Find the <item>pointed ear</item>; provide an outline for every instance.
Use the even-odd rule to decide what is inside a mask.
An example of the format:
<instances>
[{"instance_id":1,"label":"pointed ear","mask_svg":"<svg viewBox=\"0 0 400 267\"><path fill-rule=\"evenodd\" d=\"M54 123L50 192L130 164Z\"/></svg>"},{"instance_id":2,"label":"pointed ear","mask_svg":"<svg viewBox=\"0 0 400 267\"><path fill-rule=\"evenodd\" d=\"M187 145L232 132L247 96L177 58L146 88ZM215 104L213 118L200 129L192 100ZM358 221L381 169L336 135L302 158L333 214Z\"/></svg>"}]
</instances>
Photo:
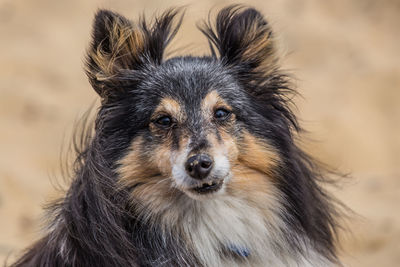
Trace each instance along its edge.
<instances>
[{"instance_id":1,"label":"pointed ear","mask_svg":"<svg viewBox=\"0 0 400 267\"><path fill-rule=\"evenodd\" d=\"M234 5L223 9L217 14L216 22L214 26L209 22L202 25L200 29L206 36L209 40L216 48L219 53L222 62L228 65L242 67L237 69L247 72L264 72L268 71L275 65L277 58L273 41L273 36L272 31L269 25L262 15L256 10L252 8L245 8L239 5Z\"/></svg>"},{"instance_id":2,"label":"pointed ear","mask_svg":"<svg viewBox=\"0 0 400 267\"><path fill-rule=\"evenodd\" d=\"M164 13L159 17L155 19L153 25L148 25L143 17L137 24L116 13L106 10L100 10L96 13L93 25L92 41L87 53L86 68L86 72L93 87L98 94L105 98L119 93L118 85L122 82L121 76L128 71L133 71L142 69L147 64L151 64L156 65L162 62L165 49L178 30L182 17L176 25L173 25L173 21L179 10L170 10Z\"/></svg>"}]
</instances>

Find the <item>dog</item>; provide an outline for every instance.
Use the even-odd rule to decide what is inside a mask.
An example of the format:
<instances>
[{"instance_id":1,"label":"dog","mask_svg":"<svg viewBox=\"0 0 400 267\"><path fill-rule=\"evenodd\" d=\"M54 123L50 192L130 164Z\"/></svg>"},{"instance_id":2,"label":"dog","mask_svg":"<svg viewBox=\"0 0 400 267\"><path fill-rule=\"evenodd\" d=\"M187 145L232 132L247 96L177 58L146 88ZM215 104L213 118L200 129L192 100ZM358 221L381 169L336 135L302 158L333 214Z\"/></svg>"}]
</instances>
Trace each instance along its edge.
<instances>
[{"instance_id":1,"label":"dog","mask_svg":"<svg viewBox=\"0 0 400 267\"><path fill-rule=\"evenodd\" d=\"M324 171L297 144L296 139L301 129L292 110L291 96L294 92L288 77L280 68L275 38L270 26L261 13L253 8L235 5L226 7L219 11L214 22L205 22L198 27L210 43L210 55L200 57L182 56L165 59L165 49L179 29L183 16L180 9L169 9L150 23L143 17L135 23L109 10L99 10L95 16L91 43L87 53L86 72L92 86L101 98L101 104L94 122L94 132L83 136L84 141L76 159L74 178L65 196L52 206L49 216L50 222L46 235L23 254L12 266L290 266L340 266L337 254L338 209L332 197L323 189Z\"/></svg>"}]
</instances>

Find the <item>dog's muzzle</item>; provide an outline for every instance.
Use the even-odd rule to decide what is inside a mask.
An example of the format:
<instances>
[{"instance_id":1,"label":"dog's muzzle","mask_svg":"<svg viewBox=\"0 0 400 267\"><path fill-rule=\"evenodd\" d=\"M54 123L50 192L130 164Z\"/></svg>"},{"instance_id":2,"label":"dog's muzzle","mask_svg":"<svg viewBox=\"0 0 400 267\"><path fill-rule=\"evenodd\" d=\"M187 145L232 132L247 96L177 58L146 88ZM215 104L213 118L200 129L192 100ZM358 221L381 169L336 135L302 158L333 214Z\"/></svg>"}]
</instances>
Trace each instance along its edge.
<instances>
[{"instance_id":1,"label":"dog's muzzle","mask_svg":"<svg viewBox=\"0 0 400 267\"><path fill-rule=\"evenodd\" d=\"M205 194L215 192L222 188L223 183L223 179L219 179L211 177L210 178L210 174L212 170L214 165L214 161L209 155L205 154L199 154L189 157L185 164L185 168L186 172L191 178L196 179L196 186L190 188L190 191L200 194Z\"/></svg>"}]
</instances>

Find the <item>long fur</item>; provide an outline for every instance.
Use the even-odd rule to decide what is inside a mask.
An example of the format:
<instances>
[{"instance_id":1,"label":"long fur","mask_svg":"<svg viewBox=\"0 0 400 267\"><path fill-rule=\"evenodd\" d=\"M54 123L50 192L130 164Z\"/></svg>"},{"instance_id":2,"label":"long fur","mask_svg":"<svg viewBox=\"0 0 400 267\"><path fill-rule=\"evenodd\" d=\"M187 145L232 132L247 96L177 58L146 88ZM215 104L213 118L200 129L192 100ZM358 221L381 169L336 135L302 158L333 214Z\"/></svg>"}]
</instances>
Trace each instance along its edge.
<instances>
[{"instance_id":1,"label":"long fur","mask_svg":"<svg viewBox=\"0 0 400 267\"><path fill-rule=\"evenodd\" d=\"M272 266L331 266L340 264L336 252L337 219L339 215L335 202L321 186L325 179L323 170L304 152L296 145L295 138L301 130L291 108L290 95L292 91L288 77L279 70L272 30L261 14L254 9L240 6L230 6L220 11L214 24L205 22L200 28L211 44L212 56L196 58L188 56L164 60L163 55L166 47L178 30L182 17L177 19L178 10L169 10L149 24L144 18L135 23L113 12L102 10L97 13L94 23L93 40L88 51L86 71L90 82L103 101L94 124L94 131L86 131L79 142L72 183L64 198L50 208L48 233L11 266ZM224 189L226 193L206 200L199 200L188 196L156 166L161 166L163 159L155 160L157 154L189 153L195 135L197 149L214 151L216 161L228 142L237 150L236 165L222 160L219 164L249 178L238 181L234 174ZM182 111L182 119L192 116L197 119L187 122L187 132L162 137L161 130L153 128L150 118L160 105L160 99L167 99L170 109L183 103L190 107L199 107L201 98L211 97L210 88L216 88L218 95L216 102L232 107L235 118L212 140L203 140L205 135L198 114ZM184 138L188 132L193 134L189 142ZM176 103L165 96L177 99ZM182 174L177 170L174 175Z\"/></svg>"}]
</instances>

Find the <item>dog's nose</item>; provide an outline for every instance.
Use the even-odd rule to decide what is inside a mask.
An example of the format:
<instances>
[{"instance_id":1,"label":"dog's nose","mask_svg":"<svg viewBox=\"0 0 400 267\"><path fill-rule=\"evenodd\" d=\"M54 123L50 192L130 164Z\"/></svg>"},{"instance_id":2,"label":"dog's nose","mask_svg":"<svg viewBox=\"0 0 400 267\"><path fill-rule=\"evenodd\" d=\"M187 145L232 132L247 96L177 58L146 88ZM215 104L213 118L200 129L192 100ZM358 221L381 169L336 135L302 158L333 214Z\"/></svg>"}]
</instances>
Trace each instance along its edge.
<instances>
[{"instance_id":1,"label":"dog's nose","mask_svg":"<svg viewBox=\"0 0 400 267\"><path fill-rule=\"evenodd\" d=\"M208 155L204 154L199 154L193 156L188 159L185 165L186 170L189 175L194 178L197 179L201 180L207 177L211 171L211 170L213 166L213 161Z\"/></svg>"}]
</instances>

